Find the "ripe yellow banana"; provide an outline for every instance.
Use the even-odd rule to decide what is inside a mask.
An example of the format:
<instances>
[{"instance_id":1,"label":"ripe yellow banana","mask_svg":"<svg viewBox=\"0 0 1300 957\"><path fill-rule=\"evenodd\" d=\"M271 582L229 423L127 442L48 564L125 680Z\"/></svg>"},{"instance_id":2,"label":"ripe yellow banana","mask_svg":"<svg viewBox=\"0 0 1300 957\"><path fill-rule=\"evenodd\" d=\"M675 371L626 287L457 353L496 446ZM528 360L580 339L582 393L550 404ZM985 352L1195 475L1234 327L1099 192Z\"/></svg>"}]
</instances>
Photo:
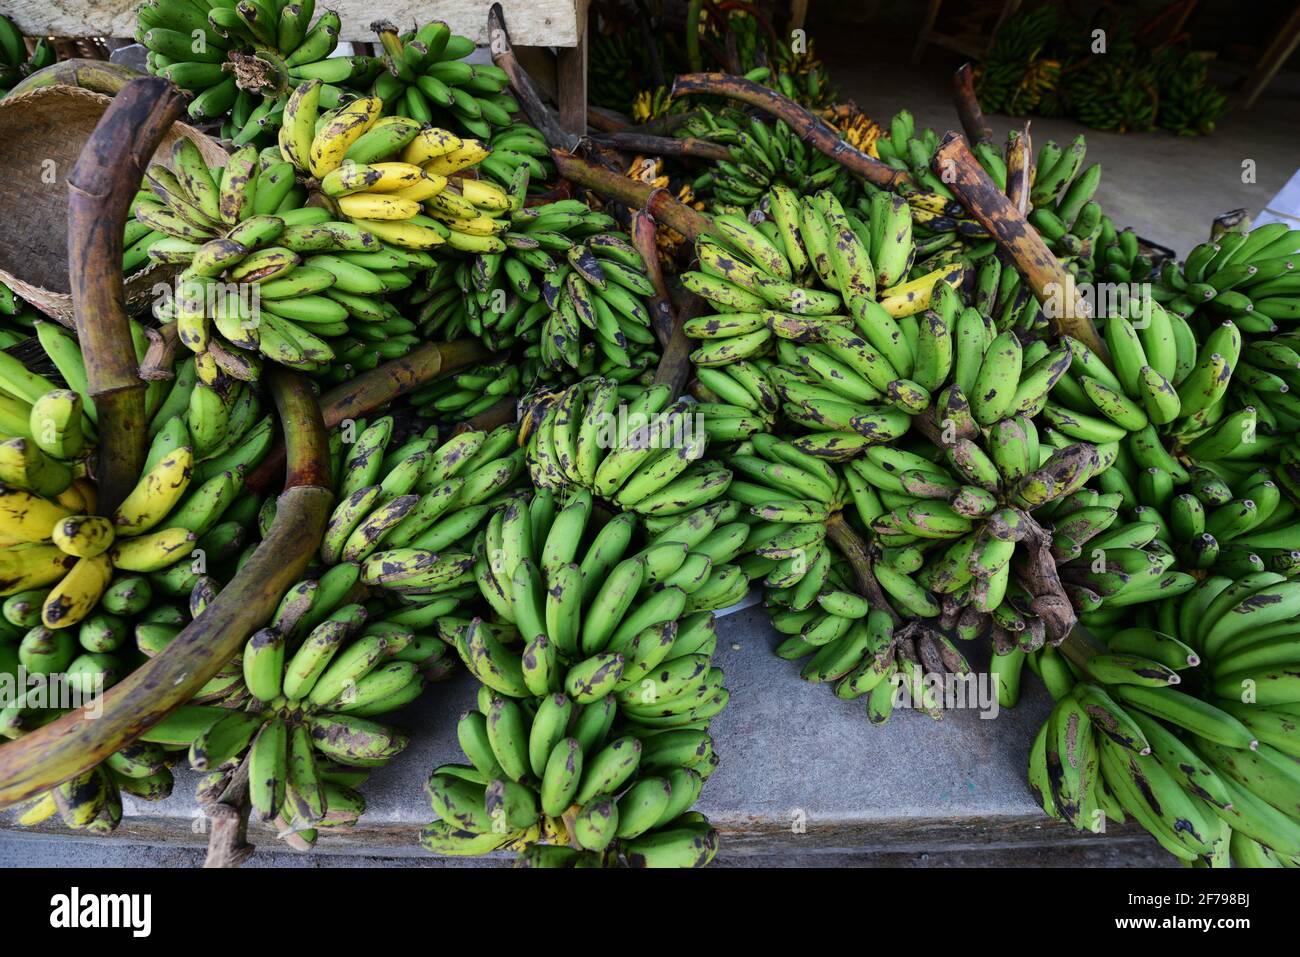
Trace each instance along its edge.
<instances>
[{"instance_id":1,"label":"ripe yellow banana","mask_svg":"<svg viewBox=\"0 0 1300 957\"><path fill-rule=\"evenodd\" d=\"M130 536L142 534L161 522L184 494L190 483L193 464L193 454L190 446L182 446L166 456L145 475L114 513L114 523L119 535Z\"/></svg>"},{"instance_id":2,"label":"ripe yellow banana","mask_svg":"<svg viewBox=\"0 0 1300 957\"><path fill-rule=\"evenodd\" d=\"M396 198L390 195L365 192L340 197L337 201L341 211L351 218L371 220L394 221L408 220L419 213L421 209L420 204L411 200Z\"/></svg>"},{"instance_id":3,"label":"ripe yellow banana","mask_svg":"<svg viewBox=\"0 0 1300 957\"><path fill-rule=\"evenodd\" d=\"M314 138L310 150L311 173L320 179L340 166L347 151L379 118L383 104L377 97L367 96L353 101L340 109L332 118L328 120Z\"/></svg>"},{"instance_id":4,"label":"ripe yellow banana","mask_svg":"<svg viewBox=\"0 0 1300 957\"><path fill-rule=\"evenodd\" d=\"M444 156L460 149L463 144L461 139L448 131L437 128L422 130L405 148L401 157L403 162L423 166L433 159Z\"/></svg>"},{"instance_id":5,"label":"ripe yellow banana","mask_svg":"<svg viewBox=\"0 0 1300 957\"><path fill-rule=\"evenodd\" d=\"M67 554L79 557L93 557L107 551L114 541L115 531L113 524L108 518L102 516L82 515L73 515L55 523L52 534L54 544Z\"/></svg>"},{"instance_id":6,"label":"ripe yellow banana","mask_svg":"<svg viewBox=\"0 0 1300 957\"><path fill-rule=\"evenodd\" d=\"M42 609L42 621L45 626L52 629L66 628L78 623L93 609L111 579L113 566L107 554L80 558L72 568L49 593Z\"/></svg>"},{"instance_id":7,"label":"ripe yellow banana","mask_svg":"<svg viewBox=\"0 0 1300 957\"><path fill-rule=\"evenodd\" d=\"M476 140L466 140L457 149L435 157L423 165L427 173L435 173L446 176L476 164L489 155L491 151Z\"/></svg>"},{"instance_id":8,"label":"ripe yellow banana","mask_svg":"<svg viewBox=\"0 0 1300 957\"><path fill-rule=\"evenodd\" d=\"M46 542L50 540L55 523L72 514L61 506L42 497L22 490L5 486L0 488L0 534L16 542Z\"/></svg>"}]
</instances>

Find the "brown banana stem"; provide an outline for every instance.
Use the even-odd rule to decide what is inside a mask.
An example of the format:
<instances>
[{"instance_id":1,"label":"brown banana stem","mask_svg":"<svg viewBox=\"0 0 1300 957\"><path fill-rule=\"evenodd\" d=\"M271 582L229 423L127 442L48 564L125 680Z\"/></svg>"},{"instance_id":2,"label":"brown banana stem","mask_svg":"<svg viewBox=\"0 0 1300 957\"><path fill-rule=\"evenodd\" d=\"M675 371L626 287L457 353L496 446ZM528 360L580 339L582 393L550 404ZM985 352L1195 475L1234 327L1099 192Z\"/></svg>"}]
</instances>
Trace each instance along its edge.
<instances>
[{"instance_id":1,"label":"brown banana stem","mask_svg":"<svg viewBox=\"0 0 1300 957\"><path fill-rule=\"evenodd\" d=\"M724 145L693 137L672 138L621 131L595 135L589 138L597 144L616 150L665 156L669 155L711 160L726 160L730 158L730 150Z\"/></svg>"},{"instance_id":2,"label":"brown banana stem","mask_svg":"<svg viewBox=\"0 0 1300 957\"><path fill-rule=\"evenodd\" d=\"M693 73L677 76L672 89L673 97L695 94L723 96L749 104L783 120L806 142L857 175L880 187L891 189L910 180L910 176L856 149L843 140L836 131L819 118L795 102L768 88L744 78L721 73Z\"/></svg>"},{"instance_id":3,"label":"brown banana stem","mask_svg":"<svg viewBox=\"0 0 1300 957\"><path fill-rule=\"evenodd\" d=\"M1077 291L1073 278L1026 219L984 171L960 134L950 130L943 138L932 160L933 170L1001 246L1026 278L1031 289L1058 333L1067 334L1082 342L1104 359L1110 356L1092 321L1090 307Z\"/></svg>"},{"instance_id":4,"label":"brown banana stem","mask_svg":"<svg viewBox=\"0 0 1300 957\"><path fill-rule=\"evenodd\" d=\"M241 649L247 637L271 617L285 591L298 581L319 546L334 498L328 485L291 485L278 498L275 518L264 539L241 569L198 618L185 627L165 648L95 700L93 713L82 707L25 736L0 747L0 808L36 795L91 768L131 742L179 706L186 702ZM307 379L286 370L269 381L288 436L289 476L327 475L330 469L320 440L324 428Z\"/></svg>"},{"instance_id":5,"label":"brown banana stem","mask_svg":"<svg viewBox=\"0 0 1300 957\"><path fill-rule=\"evenodd\" d=\"M138 190L145 170L165 133L182 112L186 102L178 89L162 78L144 77L127 83L109 105L89 137L69 177L68 242L69 278L77 331L85 362L88 392L98 408L98 509L109 515L136 485L146 456L147 428L145 401L146 383L141 379L126 309L122 271L123 231L130 202Z\"/></svg>"},{"instance_id":6,"label":"brown banana stem","mask_svg":"<svg viewBox=\"0 0 1300 957\"><path fill-rule=\"evenodd\" d=\"M139 369L140 378L147 381L160 380L171 380L175 378L174 368L176 351L179 344L179 339L176 323L169 323L158 328L146 327L145 331L150 343Z\"/></svg>"},{"instance_id":7,"label":"brown banana stem","mask_svg":"<svg viewBox=\"0 0 1300 957\"><path fill-rule=\"evenodd\" d=\"M835 513L826 523L828 536L852 567L860 592L868 601L871 608L887 611L896 627L902 620L889 603L872 570L872 561L866 543L848 523L841 513Z\"/></svg>"},{"instance_id":8,"label":"brown banana stem","mask_svg":"<svg viewBox=\"0 0 1300 957\"><path fill-rule=\"evenodd\" d=\"M970 63L965 63L954 72L953 85L956 109L967 138L972 145L984 142L990 142L993 138L993 132L986 122L974 90L974 72Z\"/></svg>"},{"instance_id":9,"label":"brown banana stem","mask_svg":"<svg viewBox=\"0 0 1300 957\"><path fill-rule=\"evenodd\" d=\"M647 276L656 291L650 300L652 315L652 327L661 346L667 346L671 339L675 324L671 301L658 254L656 225L653 217L646 210L637 210L631 215L630 232L632 243L640 255L645 266Z\"/></svg>"},{"instance_id":10,"label":"brown banana stem","mask_svg":"<svg viewBox=\"0 0 1300 957\"><path fill-rule=\"evenodd\" d=\"M488 359L491 355L488 349L476 340L463 339L448 343L425 343L400 358L383 364L324 394L319 400L325 428L330 430L348 418L359 418L447 372ZM278 444L267 455L264 461L248 476L245 486L254 491L264 491L271 488L281 473L284 460L284 447Z\"/></svg>"},{"instance_id":11,"label":"brown banana stem","mask_svg":"<svg viewBox=\"0 0 1300 957\"><path fill-rule=\"evenodd\" d=\"M587 120L589 127L603 133L612 133L626 131L631 125L630 118L614 110L595 106L588 106Z\"/></svg>"},{"instance_id":12,"label":"brown banana stem","mask_svg":"<svg viewBox=\"0 0 1300 957\"><path fill-rule=\"evenodd\" d=\"M675 315L671 334L662 354L654 379L655 384L669 384L676 398L685 390L693 371L690 356L693 346L692 342L683 331L686 320L705 313L710 307L703 299L678 286L678 295L674 301Z\"/></svg>"},{"instance_id":13,"label":"brown banana stem","mask_svg":"<svg viewBox=\"0 0 1300 957\"><path fill-rule=\"evenodd\" d=\"M1006 177L1006 194L1012 206L1023 216L1028 215L1030 185L1032 181L1033 165L1032 142L1030 135L1030 125L1027 121L1023 131L1013 131L1010 136L1006 148L1005 158L1007 170Z\"/></svg>"},{"instance_id":14,"label":"brown banana stem","mask_svg":"<svg viewBox=\"0 0 1300 957\"><path fill-rule=\"evenodd\" d=\"M632 209L646 208L658 223L669 227L691 240L712 229L712 223L709 217L680 203L666 190L656 190L647 184L633 180L616 172L602 168L584 159L553 149L552 158L561 176L606 198L614 200Z\"/></svg>"},{"instance_id":15,"label":"brown banana stem","mask_svg":"<svg viewBox=\"0 0 1300 957\"><path fill-rule=\"evenodd\" d=\"M514 421L517 417L517 411L518 399L512 395L503 398L485 410L459 424L454 430L454 434L460 434L469 431L490 431L500 426Z\"/></svg>"}]
</instances>

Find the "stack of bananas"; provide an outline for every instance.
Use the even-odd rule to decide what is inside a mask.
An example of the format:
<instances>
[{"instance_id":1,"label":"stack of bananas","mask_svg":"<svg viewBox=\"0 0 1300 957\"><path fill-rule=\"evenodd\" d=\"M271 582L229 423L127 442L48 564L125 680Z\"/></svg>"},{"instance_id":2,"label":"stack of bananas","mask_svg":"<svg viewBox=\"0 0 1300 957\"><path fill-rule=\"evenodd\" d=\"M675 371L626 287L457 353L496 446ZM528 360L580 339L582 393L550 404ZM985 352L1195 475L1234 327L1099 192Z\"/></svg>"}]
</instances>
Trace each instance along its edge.
<instances>
[{"instance_id":1,"label":"stack of bananas","mask_svg":"<svg viewBox=\"0 0 1300 957\"><path fill-rule=\"evenodd\" d=\"M709 437L695 402L687 396L671 401L671 389L663 384L648 387L622 386L610 379L588 378L528 408L525 420L527 435L526 462L535 488L555 490L584 489L620 507L655 519L655 526L710 503L724 494L733 474L719 462L704 457Z\"/></svg>"},{"instance_id":2,"label":"stack of bananas","mask_svg":"<svg viewBox=\"0 0 1300 957\"><path fill-rule=\"evenodd\" d=\"M283 118L287 96L294 87L310 79L325 83L324 102L333 109L352 96L347 87L368 68L365 58L333 57L342 21L337 13L327 9L313 22L315 0L241 0L236 4L204 0L148 0L138 10L136 39L148 49L148 69L193 94L188 114L197 121L222 121L222 134L239 145L272 143Z\"/></svg>"},{"instance_id":3,"label":"stack of bananas","mask_svg":"<svg viewBox=\"0 0 1300 957\"><path fill-rule=\"evenodd\" d=\"M0 13L0 97L32 73L54 64L57 60L57 53L48 39L43 37L37 40L29 56L26 41L21 32L9 18Z\"/></svg>"},{"instance_id":4,"label":"stack of bananas","mask_svg":"<svg viewBox=\"0 0 1300 957\"><path fill-rule=\"evenodd\" d=\"M1179 135L1210 135L1214 131L1216 123L1227 111L1227 96L1208 81L1208 61L1205 56L1185 48L1169 46L1156 55L1155 61L1160 93L1158 120L1160 126Z\"/></svg>"},{"instance_id":5,"label":"stack of bananas","mask_svg":"<svg viewBox=\"0 0 1300 957\"><path fill-rule=\"evenodd\" d=\"M151 732L167 741L166 726L172 723L203 726L189 742L189 765L208 776L201 786L212 791L229 781L241 764L248 763L249 799L255 815L311 844L318 828L352 824L364 808L364 800L354 786L373 768L384 765L408 746L409 735L372 719L415 701L423 687L422 667L440 641L419 638L405 620L372 619L366 605L349 601L361 572L354 562L332 567L320 577L289 590L269 626L253 634L237 661L238 679L225 693L221 707L193 703L163 722L164 733Z\"/></svg>"},{"instance_id":6,"label":"stack of bananas","mask_svg":"<svg viewBox=\"0 0 1300 957\"><path fill-rule=\"evenodd\" d=\"M787 186L802 196L825 188L850 205L856 198L857 187L843 166L802 141L782 119L771 123L730 108L715 112L703 109L676 130L676 135L696 137L729 146L732 159L716 161L713 170L698 177L691 184L692 190L712 206L747 211L774 184Z\"/></svg>"},{"instance_id":7,"label":"stack of bananas","mask_svg":"<svg viewBox=\"0 0 1300 957\"><path fill-rule=\"evenodd\" d=\"M473 258L442 261L425 275L425 288L411 297L423 335L447 340L468 332L496 351L523 343L522 379L527 389L543 380L562 380L567 376L596 374L630 379L642 374L659 359L647 300L655 294L644 263L626 233L614 229L614 220L576 200L562 200L524 208L522 190L511 190L509 217L492 220L503 232Z\"/></svg>"},{"instance_id":8,"label":"stack of bananas","mask_svg":"<svg viewBox=\"0 0 1300 957\"><path fill-rule=\"evenodd\" d=\"M620 513L599 528L590 492L577 490L560 500L546 488L497 509L475 547L475 577L497 620L443 618L441 627L467 667L482 684L477 709L462 716L457 735L470 764L436 768L426 788L438 820L425 827L421 844L438 854L479 854L502 848L524 851L522 863L533 866L603 866L624 860L633 866L703 866L716 850L717 834L700 815L688 811L717 762L706 725L728 703L721 670L710 664L716 641L712 612L719 598L709 586L709 567L732 556L736 537L716 527L720 511L704 509L676 518L654 535L631 513ZM630 550L636 537L644 537L642 548Z\"/></svg>"},{"instance_id":9,"label":"stack of bananas","mask_svg":"<svg viewBox=\"0 0 1300 957\"><path fill-rule=\"evenodd\" d=\"M523 473L523 451L517 447L515 426L507 424L491 432L465 431L439 445L432 431L388 451L394 420L385 416L362 430L344 455L336 482L338 500L319 551L323 562L360 561L362 583L398 594L426 596L472 592L471 557L467 548L493 508L513 494Z\"/></svg>"},{"instance_id":10,"label":"stack of bananas","mask_svg":"<svg viewBox=\"0 0 1300 957\"><path fill-rule=\"evenodd\" d=\"M410 403L425 417L457 422L472 418L506 398L517 399L521 389L521 373L518 365L504 359L473 366L413 391L409 396Z\"/></svg>"},{"instance_id":11,"label":"stack of bananas","mask_svg":"<svg viewBox=\"0 0 1300 957\"><path fill-rule=\"evenodd\" d=\"M383 52L379 59L383 68L374 81L371 92L387 104L386 113L409 117L423 126L448 126L480 138L490 138L494 129L511 126L513 114L519 111L519 104L506 92L508 78L503 70L491 64L470 64L462 61L476 49L473 40L453 34L446 23L435 20L402 34L388 21L378 21L370 26L378 36Z\"/></svg>"},{"instance_id":12,"label":"stack of bananas","mask_svg":"<svg viewBox=\"0 0 1300 957\"><path fill-rule=\"evenodd\" d=\"M683 285L725 312L689 320L687 334L704 341L690 356L697 367L727 369L739 360L753 360L775 351L784 371L770 376L773 386L794 386L791 415L802 425L827 433L825 455L843 455L899 434L891 416L878 416L888 405L907 413L918 413L930 404L930 390L943 382L947 369L918 317L935 299L953 302L950 286L960 283L964 271L960 263L905 282L914 254L910 206L899 198L879 205L870 223L848 213L827 190L800 201L793 192L777 187L767 197L770 217L754 227L741 216L714 216L714 231L696 242L701 271L682 273ZM817 402L816 389L822 389L832 406ZM815 277L826 289L810 288Z\"/></svg>"},{"instance_id":13,"label":"stack of bananas","mask_svg":"<svg viewBox=\"0 0 1300 957\"><path fill-rule=\"evenodd\" d=\"M15 739L59 717L66 709L60 706L55 680L61 678L69 690L78 690L88 698L108 689L136 665L138 658L127 643L132 621L146 613L153 599L147 579L133 575L119 577L103 596L97 615L83 620L75 638L70 631L48 629L41 623L46 590L40 589L12 594L3 603L4 642L0 643L0 670L17 683L20 665L28 676L43 676L49 684L43 688L15 684L26 691L0 711L0 734ZM141 800L158 801L170 795L174 783L169 766L173 759L160 746L138 741L71 780L22 804L17 822L24 827L37 824L57 815L66 827L98 835L111 831L122 818L122 792Z\"/></svg>"},{"instance_id":14,"label":"stack of bananas","mask_svg":"<svg viewBox=\"0 0 1300 957\"><path fill-rule=\"evenodd\" d=\"M1114 631L1099 652L1078 662L1048 647L1028 659L1058 702L1030 752L1030 784L1047 813L1080 829L1102 830L1104 817L1119 822L1130 814L1170 853L1191 866L1294 867L1300 859L1295 708L1300 698L1294 679L1296 616L1300 609L1300 584L1269 571L1232 578L1210 574L1179 601L1164 600L1146 624ZM1185 679L1192 692L1180 690Z\"/></svg>"}]
</instances>

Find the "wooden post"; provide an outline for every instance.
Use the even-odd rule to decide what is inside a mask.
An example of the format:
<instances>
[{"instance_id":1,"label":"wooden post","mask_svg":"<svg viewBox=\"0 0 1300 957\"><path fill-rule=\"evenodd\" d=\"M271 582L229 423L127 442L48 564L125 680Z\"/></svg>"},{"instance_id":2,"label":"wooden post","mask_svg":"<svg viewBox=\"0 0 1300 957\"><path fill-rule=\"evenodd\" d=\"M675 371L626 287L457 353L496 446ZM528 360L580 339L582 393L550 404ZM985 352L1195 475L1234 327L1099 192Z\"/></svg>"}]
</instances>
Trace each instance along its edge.
<instances>
[{"instance_id":1,"label":"wooden post","mask_svg":"<svg viewBox=\"0 0 1300 957\"><path fill-rule=\"evenodd\" d=\"M580 136L585 135L587 127L587 54L588 0L575 0L578 39L576 47L560 47L557 52L557 82L560 125L567 131Z\"/></svg>"},{"instance_id":2,"label":"wooden post","mask_svg":"<svg viewBox=\"0 0 1300 957\"><path fill-rule=\"evenodd\" d=\"M953 75L954 93L957 111L968 140L973 144L992 141L993 132L985 120L974 89L974 72L969 62L959 67Z\"/></svg>"}]
</instances>

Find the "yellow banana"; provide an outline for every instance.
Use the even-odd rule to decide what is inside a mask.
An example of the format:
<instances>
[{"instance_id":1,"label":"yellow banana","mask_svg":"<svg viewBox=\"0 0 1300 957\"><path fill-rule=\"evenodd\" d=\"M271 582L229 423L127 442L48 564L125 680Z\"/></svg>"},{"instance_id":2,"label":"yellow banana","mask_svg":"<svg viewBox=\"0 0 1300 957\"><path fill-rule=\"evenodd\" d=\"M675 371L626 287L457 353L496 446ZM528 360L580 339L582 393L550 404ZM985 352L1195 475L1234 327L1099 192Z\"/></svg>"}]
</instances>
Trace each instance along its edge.
<instances>
[{"instance_id":1,"label":"yellow banana","mask_svg":"<svg viewBox=\"0 0 1300 957\"><path fill-rule=\"evenodd\" d=\"M61 506L42 497L19 489L3 486L0 490L0 533L17 542L46 542L50 540L54 525L61 519L73 514Z\"/></svg>"},{"instance_id":2,"label":"yellow banana","mask_svg":"<svg viewBox=\"0 0 1300 957\"><path fill-rule=\"evenodd\" d=\"M340 166L347 151L374 123L379 118L383 103L376 96L360 97L341 108L333 117L329 119L315 136L310 149L311 173L320 179Z\"/></svg>"},{"instance_id":3,"label":"yellow banana","mask_svg":"<svg viewBox=\"0 0 1300 957\"><path fill-rule=\"evenodd\" d=\"M461 149L463 144L461 139L448 131L437 128L430 128L421 131L405 148L401 157L403 162L423 166L430 161Z\"/></svg>"},{"instance_id":4,"label":"yellow banana","mask_svg":"<svg viewBox=\"0 0 1300 957\"><path fill-rule=\"evenodd\" d=\"M372 170L380 172L380 177L370 189L375 192L390 193L416 185L424 176L424 171L417 165L401 162L379 162L370 164Z\"/></svg>"},{"instance_id":5,"label":"yellow banana","mask_svg":"<svg viewBox=\"0 0 1300 957\"><path fill-rule=\"evenodd\" d=\"M956 288L961 282L964 268L959 262L941 268L916 279L896 285L881 292L879 296L879 304L892 316L896 318L918 314L929 308L933 291L939 281L945 281Z\"/></svg>"},{"instance_id":6,"label":"yellow banana","mask_svg":"<svg viewBox=\"0 0 1300 957\"><path fill-rule=\"evenodd\" d=\"M182 446L166 456L144 476L115 512L113 520L119 535L130 536L142 534L162 521L184 494L190 483L193 463L192 449L188 446Z\"/></svg>"},{"instance_id":7,"label":"yellow banana","mask_svg":"<svg viewBox=\"0 0 1300 957\"><path fill-rule=\"evenodd\" d=\"M23 545L15 547L0 548L0 595L8 595L45 586L59 579L77 563L78 559L63 552L55 545Z\"/></svg>"},{"instance_id":8,"label":"yellow banana","mask_svg":"<svg viewBox=\"0 0 1300 957\"><path fill-rule=\"evenodd\" d=\"M192 532L182 527L165 529L148 535L118 540L110 553L113 565L123 570L137 572L150 572L160 570L186 557L197 538Z\"/></svg>"},{"instance_id":9,"label":"yellow banana","mask_svg":"<svg viewBox=\"0 0 1300 957\"><path fill-rule=\"evenodd\" d=\"M339 197L337 201L340 210L351 218L388 221L405 221L418 214L421 210L420 204L410 200L396 198L390 195L365 192Z\"/></svg>"},{"instance_id":10,"label":"yellow banana","mask_svg":"<svg viewBox=\"0 0 1300 957\"><path fill-rule=\"evenodd\" d=\"M494 183L484 180L462 179L459 184L462 196L469 202L480 209L491 211L503 211L509 209L510 199L507 193Z\"/></svg>"},{"instance_id":11,"label":"yellow banana","mask_svg":"<svg viewBox=\"0 0 1300 957\"><path fill-rule=\"evenodd\" d=\"M420 250L432 248L446 242L442 235L432 228L404 221L395 221L356 219L357 225L375 234L382 241L405 248Z\"/></svg>"},{"instance_id":12,"label":"yellow banana","mask_svg":"<svg viewBox=\"0 0 1300 957\"><path fill-rule=\"evenodd\" d=\"M74 515L56 522L52 535L54 544L67 554L79 557L93 557L106 551L114 543L115 531L112 521L102 516L82 515Z\"/></svg>"},{"instance_id":13,"label":"yellow banana","mask_svg":"<svg viewBox=\"0 0 1300 957\"><path fill-rule=\"evenodd\" d=\"M426 172L448 175L476 164L489 155L491 151L476 140L465 140L459 148L433 158L428 162L423 164Z\"/></svg>"},{"instance_id":14,"label":"yellow banana","mask_svg":"<svg viewBox=\"0 0 1300 957\"><path fill-rule=\"evenodd\" d=\"M42 610L42 621L45 626L52 629L66 628L78 623L94 608L111 578L113 566L106 553L96 556L79 558L72 568L48 594Z\"/></svg>"},{"instance_id":15,"label":"yellow banana","mask_svg":"<svg viewBox=\"0 0 1300 957\"><path fill-rule=\"evenodd\" d=\"M439 194L446 186L448 181L446 177L440 175L424 173L421 179L413 185L393 191L389 195L398 198L421 203Z\"/></svg>"}]
</instances>

